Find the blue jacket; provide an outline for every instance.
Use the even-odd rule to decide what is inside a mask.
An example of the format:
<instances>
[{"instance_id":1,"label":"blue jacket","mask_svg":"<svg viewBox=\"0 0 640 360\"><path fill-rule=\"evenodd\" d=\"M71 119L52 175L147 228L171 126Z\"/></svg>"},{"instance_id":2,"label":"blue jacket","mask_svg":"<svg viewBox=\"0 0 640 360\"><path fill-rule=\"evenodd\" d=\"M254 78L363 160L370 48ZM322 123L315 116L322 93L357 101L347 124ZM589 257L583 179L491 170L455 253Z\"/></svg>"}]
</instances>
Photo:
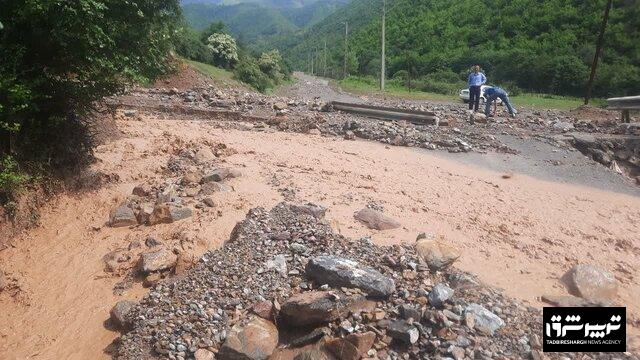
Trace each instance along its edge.
<instances>
[{"instance_id":1,"label":"blue jacket","mask_svg":"<svg viewBox=\"0 0 640 360\"><path fill-rule=\"evenodd\" d=\"M474 86L480 86L485 84L487 80L485 75L484 74L480 72L476 74L477 73L473 72L469 74L468 81L468 85L469 87Z\"/></svg>"},{"instance_id":2,"label":"blue jacket","mask_svg":"<svg viewBox=\"0 0 640 360\"><path fill-rule=\"evenodd\" d=\"M497 87L489 87L485 88L484 93L485 98L490 98L494 96L502 95L506 95L506 91L501 88L496 86Z\"/></svg>"}]
</instances>

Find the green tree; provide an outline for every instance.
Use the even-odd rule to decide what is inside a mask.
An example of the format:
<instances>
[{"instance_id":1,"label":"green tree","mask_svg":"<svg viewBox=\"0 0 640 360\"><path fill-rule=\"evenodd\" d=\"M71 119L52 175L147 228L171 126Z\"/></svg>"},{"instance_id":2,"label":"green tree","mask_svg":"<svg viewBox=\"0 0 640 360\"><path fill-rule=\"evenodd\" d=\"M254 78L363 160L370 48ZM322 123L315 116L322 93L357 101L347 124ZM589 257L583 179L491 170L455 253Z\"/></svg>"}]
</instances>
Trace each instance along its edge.
<instances>
[{"instance_id":1,"label":"green tree","mask_svg":"<svg viewBox=\"0 0 640 360\"><path fill-rule=\"evenodd\" d=\"M85 117L97 101L124 90L126 85L141 79L152 79L168 70L167 57L171 50L180 11L178 0L1 0L0 22L5 26L0 32L0 123L0 143L6 144L13 138L12 149L2 148L2 152L14 151L16 160L34 160L52 170L70 167L90 158L92 142L88 132Z\"/></svg>"},{"instance_id":2,"label":"green tree","mask_svg":"<svg viewBox=\"0 0 640 360\"><path fill-rule=\"evenodd\" d=\"M207 46L211 53L214 65L225 68L231 68L238 60L238 47L234 38L227 34L220 33L216 33L208 37Z\"/></svg>"}]
</instances>

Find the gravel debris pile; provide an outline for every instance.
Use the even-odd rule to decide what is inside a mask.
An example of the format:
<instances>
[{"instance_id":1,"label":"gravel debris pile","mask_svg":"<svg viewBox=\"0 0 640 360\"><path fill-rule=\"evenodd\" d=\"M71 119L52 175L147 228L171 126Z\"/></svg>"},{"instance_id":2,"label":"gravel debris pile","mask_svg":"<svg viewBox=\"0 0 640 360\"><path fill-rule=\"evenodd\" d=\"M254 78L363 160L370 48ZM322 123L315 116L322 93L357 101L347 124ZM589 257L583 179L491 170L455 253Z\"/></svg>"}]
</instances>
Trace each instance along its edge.
<instances>
[{"instance_id":1,"label":"gravel debris pile","mask_svg":"<svg viewBox=\"0 0 640 360\"><path fill-rule=\"evenodd\" d=\"M184 276L158 283L131 312L132 330L121 335L114 357L118 359L185 359L214 357L222 359L243 358L247 359L276 358L284 351L299 351L298 357L353 359L365 358L396 359L441 358L464 359L509 359L540 358L541 313L534 308L525 306L482 284L473 276L448 266L457 258L447 254L445 261L433 262L433 256L426 258L439 269L431 268L412 244L379 247L365 238L353 241L335 233L322 218L325 209L318 205L281 203L269 211L259 208L250 210L245 220L237 224L226 244L221 248L204 254L199 263ZM418 241L434 241L422 235ZM279 338L276 349L271 339Z\"/></svg>"}]
</instances>

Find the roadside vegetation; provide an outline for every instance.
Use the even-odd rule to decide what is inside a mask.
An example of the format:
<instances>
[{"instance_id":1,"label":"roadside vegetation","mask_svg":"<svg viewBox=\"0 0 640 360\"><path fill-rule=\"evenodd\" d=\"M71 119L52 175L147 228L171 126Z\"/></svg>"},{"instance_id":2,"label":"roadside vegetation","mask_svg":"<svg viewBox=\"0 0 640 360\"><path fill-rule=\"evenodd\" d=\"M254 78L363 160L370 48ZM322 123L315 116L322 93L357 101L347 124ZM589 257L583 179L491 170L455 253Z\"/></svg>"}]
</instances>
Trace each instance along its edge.
<instances>
[{"instance_id":1,"label":"roadside vegetation","mask_svg":"<svg viewBox=\"0 0 640 360\"><path fill-rule=\"evenodd\" d=\"M0 205L11 201L20 187L31 178L43 176L61 176L74 173L92 161L93 139L89 130L92 125L89 115L94 111L97 103L103 98L123 91L127 85L151 80L171 70L168 60L172 48L176 26L181 16L178 0L132 0L128 1L102 0L51 1L45 0L20 1L8 0L2 2L0 20Z\"/></svg>"},{"instance_id":2,"label":"roadside vegetation","mask_svg":"<svg viewBox=\"0 0 640 360\"><path fill-rule=\"evenodd\" d=\"M238 43L235 38L228 33L224 24L220 22L214 22L201 32L196 31L183 24L179 32L179 38L177 42L176 51L182 56L190 60L209 65L232 72L235 78L261 92L265 92L288 81L291 74L290 68L284 62L278 50L267 51L259 53L250 51ZM212 69L200 65L198 69L215 73Z\"/></svg>"}]
</instances>

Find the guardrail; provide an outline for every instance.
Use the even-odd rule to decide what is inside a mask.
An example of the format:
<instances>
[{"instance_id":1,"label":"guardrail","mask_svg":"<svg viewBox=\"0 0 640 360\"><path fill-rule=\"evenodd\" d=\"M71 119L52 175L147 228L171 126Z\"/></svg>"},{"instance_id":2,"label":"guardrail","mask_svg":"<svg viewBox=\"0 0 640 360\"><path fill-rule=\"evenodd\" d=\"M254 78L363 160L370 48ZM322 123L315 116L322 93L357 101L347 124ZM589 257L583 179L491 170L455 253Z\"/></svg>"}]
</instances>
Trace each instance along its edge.
<instances>
[{"instance_id":1,"label":"guardrail","mask_svg":"<svg viewBox=\"0 0 640 360\"><path fill-rule=\"evenodd\" d=\"M405 109L360 104L348 103L333 101L331 106L336 110L361 115L382 120L404 120L412 123L424 125L427 124L438 124L438 120L435 113L426 111L421 111Z\"/></svg>"},{"instance_id":2,"label":"guardrail","mask_svg":"<svg viewBox=\"0 0 640 360\"><path fill-rule=\"evenodd\" d=\"M640 96L631 96L629 97L623 97L611 98L607 99L608 108L612 110L620 110L622 113L622 121L626 123L630 123L630 110L640 110Z\"/></svg>"}]
</instances>

